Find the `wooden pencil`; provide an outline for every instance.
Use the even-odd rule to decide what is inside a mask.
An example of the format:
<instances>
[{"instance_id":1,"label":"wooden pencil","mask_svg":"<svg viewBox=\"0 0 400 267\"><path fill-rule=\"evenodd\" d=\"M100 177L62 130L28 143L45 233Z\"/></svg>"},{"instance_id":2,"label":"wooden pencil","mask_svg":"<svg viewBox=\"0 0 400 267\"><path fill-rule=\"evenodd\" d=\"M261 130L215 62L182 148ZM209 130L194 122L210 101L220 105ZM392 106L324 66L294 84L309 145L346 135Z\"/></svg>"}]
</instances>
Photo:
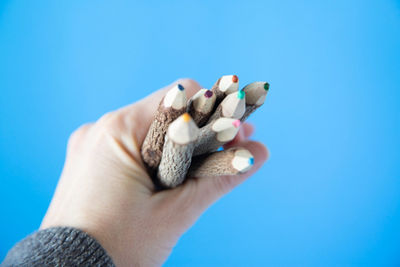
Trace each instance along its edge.
<instances>
[{"instance_id":1,"label":"wooden pencil","mask_svg":"<svg viewBox=\"0 0 400 267\"><path fill-rule=\"evenodd\" d=\"M245 112L246 106L246 93L243 91L237 91L226 96L216 109L215 111L211 116L208 122L209 123L221 117L240 119L242 118Z\"/></svg>"},{"instance_id":2,"label":"wooden pencil","mask_svg":"<svg viewBox=\"0 0 400 267\"><path fill-rule=\"evenodd\" d=\"M251 169L254 164L254 158L252 154L247 150L242 148L232 148L227 150L216 152L198 157L195 157L191 166L188 173L188 177L208 177L212 176L235 175L244 173Z\"/></svg>"},{"instance_id":3,"label":"wooden pencil","mask_svg":"<svg viewBox=\"0 0 400 267\"><path fill-rule=\"evenodd\" d=\"M171 89L170 89L160 103L153 122L150 127L142 146L141 152L143 161L145 162L152 176L154 175L161 160L163 145L164 147L164 141L165 135L169 126L172 122L186 111L186 106L187 102L185 90L183 86L178 84Z\"/></svg>"},{"instance_id":4,"label":"wooden pencil","mask_svg":"<svg viewBox=\"0 0 400 267\"><path fill-rule=\"evenodd\" d=\"M213 122L201 128L200 131L198 140L196 142L195 148L193 154L195 156L207 153L216 151L220 147L230 141L234 139L238 132L240 127L240 120L236 119L226 118L219 118Z\"/></svg>"},{"instance_id":5,"label":"wooden pencil","mask_svg":"<svg viewBox=\"0 0 400 267\"><path fill-rule=\"evenodd\" d=\"M158 181L160 185L166 188L172 188L177 186L183 182L186 176L188 170L191 164L193 150L199 133L199 129L188 113L185 113L173 122L168 129L165 140L161 161L158 170Z\"/></svg>"},{"instance_id":6,"label":"wooden pencil","mask_svg":"<svg viewBox=\"0 0 400 267\"><path fill-rule=\"evenodd\" d=\"M239 81L238 77L235 75L225 75L220 78L217 81L213 86L212 89L211 89L216 96L216 101L217 105L222 101L225 96L231 93L238 91Z\"/></svg>"},{"instance_id":7,"label":"wooden pencil","mask_svg":"<svg viewBox=\"0 0 400 267\"><path fill-rule=\"evenodd\" d=\"M188 107L188 111L197 125L198 127L202 127L208 120L214 108L214 106L216 98L215 94L210 90L206 89L201 89L189 100Z\"/></svg>"},{"instance_id":8,"label":"wooden pencil","mask_svg":"<svg viewBox=\"0 0 400 267\"><path fill-rule=\"evenodd\" d=\"M269 83L265 82L254 82L249 84L242 89L242 91L246 92L246 107L245 112L242 118L241 119L242 122L246 120L251 114L265 102L265 99L269 89Z\"/></svg>"}]
</instances>

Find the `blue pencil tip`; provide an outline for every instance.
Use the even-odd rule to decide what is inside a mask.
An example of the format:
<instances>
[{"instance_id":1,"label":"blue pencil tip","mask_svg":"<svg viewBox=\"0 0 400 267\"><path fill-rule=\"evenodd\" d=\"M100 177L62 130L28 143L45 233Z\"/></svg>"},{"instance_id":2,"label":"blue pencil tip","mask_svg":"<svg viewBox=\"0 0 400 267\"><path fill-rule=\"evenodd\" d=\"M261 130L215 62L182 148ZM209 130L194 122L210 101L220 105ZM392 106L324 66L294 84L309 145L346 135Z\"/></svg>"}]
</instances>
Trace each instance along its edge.
<instances>
[{"instance_id":1,"label":"blue pencil tip","mask_svg":"<svg viewBox=\"0 0 400 267\"><path fill-rule=\"evenodd\" d=\"M252 157L253 158L249 158L249 163L250 165L254 165L254 158Z\"/></svg>"},{"instance_id":2,"label":"blue pencil tip","mask_svg":"<svg viewBox=\"0 0 400 267\"><path fill-rule=\"evenodd\" d=\"M184 87L180 84L177 85L179 90L182 91L184 90Z\"/></svg>"}]
</instances>

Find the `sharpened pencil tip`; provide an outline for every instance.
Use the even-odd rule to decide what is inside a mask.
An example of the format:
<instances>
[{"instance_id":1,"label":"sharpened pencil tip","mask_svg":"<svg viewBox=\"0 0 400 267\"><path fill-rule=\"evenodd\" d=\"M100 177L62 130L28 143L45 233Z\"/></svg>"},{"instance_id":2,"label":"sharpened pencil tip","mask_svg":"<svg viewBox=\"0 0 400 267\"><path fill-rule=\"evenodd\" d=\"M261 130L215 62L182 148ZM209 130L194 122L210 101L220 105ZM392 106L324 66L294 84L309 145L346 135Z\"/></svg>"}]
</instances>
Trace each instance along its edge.
<instances>
[{"instance_id":1,"label":"sharpened pencil tip","mask_svg":"<svg viewBox=\"0 0 400 267\"><path fill-rule=\"evenodd\" d=\"M207 98L211 98L213 96L213 92L211 90L207 90L204 94L205 97Z\"/></svg>"},{"instance_id":2,"label":"sharpened pencil tip","mask_svg":"<svg viewBox=\"0 0 400 267\"><path fill-rule=\"evenodd\" d=\"M254 158L252 157L250 159L249 157L248 163L249 161L249 165L254 165Z\"/></svg>"},{"instance_id":3,"label":"sharpened pencil tip","mask_svg":"<svg viewBox=\"0 0 400 267\"><path fill-rule=\"evenodd\" d=\"M234 75L233 74L232 81L233 83L237 83L238 81L238 76Z\"/></svg>"},{"instance_id":4,"label":"sharpened pencil tip","mask_svg":"<svg viewBox=\"0 0 400 267\"><path fill-rule=\"evenodd\" d=\"M241 91L238 92L238 97L239 99L243 99L245 96L245 92L241 90Z\"/></svg>"},{"instance_id":5,"label":"sharpened pencil tip","mask_svg":"<svg viewBox=\"0 0 400 267\"><path fill-rule=\"evenodd\" d=\"M269 83L266 82L264 85L264 88L267 92L269 89L269 85L270 87Z\"/></svg>"},{"instance_id":6,"label":"sharpened pencil tip","mask_svg":"<svg viewBox=\"0 0 400 267\"><path fill-rule=\"evenodd\" d=\"M235 128L238 128L241 124L240 120L236 120L232 122L232 123Z\"/></svg>"},{"instance_id":7,"label":"sharpened pencil tip","mask_svg":"<svg viewBox=\"0 0 400 267\"><path fill-rule=\"evenodd\" d=\"M184 87L180 84L177 85L177 86L180 91L183 91L184 89Z\"/></svg>"},{"instance_id":8,"label":"sharpened pencil tip","mask_svg":"<svg viewBox=\"0 0 400 267\"><path fill-rule=\"evenodd\" d=\"M184 121L185 122L189 122L191 118L189 114L188 113L184 113L182 116L182 117Z\"/></svg>"}]
</instances>

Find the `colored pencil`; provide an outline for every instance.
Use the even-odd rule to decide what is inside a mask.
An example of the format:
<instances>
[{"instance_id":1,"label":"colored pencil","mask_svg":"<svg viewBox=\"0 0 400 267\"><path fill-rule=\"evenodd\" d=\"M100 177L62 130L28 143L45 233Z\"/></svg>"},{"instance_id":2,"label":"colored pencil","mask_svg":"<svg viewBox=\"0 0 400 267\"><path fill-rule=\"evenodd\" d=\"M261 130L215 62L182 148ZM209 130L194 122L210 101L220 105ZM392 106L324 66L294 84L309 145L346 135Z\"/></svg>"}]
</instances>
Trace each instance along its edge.
<instances>
[{"instance_id":1,"label":"colored pencil","mask_svg":"<svg viewBox=\"0 0 400 267\"><path fill-rule=\"evenodd\" d=\"M248 150L241 148L233 148L226 150L204 155L193 159L193 163L189 170L188 177L209 177L214 176L235 175L239 174L244 173L251 169L254 164L254 159L252 154Z\"/></svg>"},{"instance_id":2,"label":"colored pencil","mask_svg":"<svg viewBox=\"0 0 400 267\"><path fill-rule=\"evenodd\" d=\"M172 188L177 186L183 182L186 176L188 170L191 164L192 155L197 138L199 134L199 129L188 113L185 113L174 121L169 127L166 136L161 161L158 170L158 181L160 185L166 188Z\"/></svg>"},{"instance_id":3,"label":"colored pencil","mask_svg":"<svg viewBox=\"0 0 400 267\"><path fill-rule=\"evenodd\" d=\"M172 122L186 111L186 107L187 101L185 89L182 85L178 84L171 89L170 89L160 103L154 119L150 127L141 149L142 158L152 175L156 172L158 166L161 160L163 145L164 147L164 141L165 135L169 126Z\"/></svg>"}]
</instances>

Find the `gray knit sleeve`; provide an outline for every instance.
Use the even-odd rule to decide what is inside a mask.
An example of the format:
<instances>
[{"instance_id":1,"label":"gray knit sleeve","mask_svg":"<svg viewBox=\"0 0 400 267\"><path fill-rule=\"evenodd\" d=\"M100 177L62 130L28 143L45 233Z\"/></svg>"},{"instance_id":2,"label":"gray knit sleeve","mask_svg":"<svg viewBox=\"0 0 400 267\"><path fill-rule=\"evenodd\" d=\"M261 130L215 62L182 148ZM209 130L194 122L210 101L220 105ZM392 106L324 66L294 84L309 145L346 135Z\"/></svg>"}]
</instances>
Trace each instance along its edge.
<instances>
[{"instance_id":1,"label":"gray knit sleeve","mask_svg":"<svg viewBox=\"0 0 400 267\"><path fill-rule=\"evenodd\" d=\"M36 232L16 244L8 253L4 261L1 265L2 267L15 266L114 266L113 262L104 249L96 240L83 231L69 227L55 227Z\"/></svg>"}]
</instances>

